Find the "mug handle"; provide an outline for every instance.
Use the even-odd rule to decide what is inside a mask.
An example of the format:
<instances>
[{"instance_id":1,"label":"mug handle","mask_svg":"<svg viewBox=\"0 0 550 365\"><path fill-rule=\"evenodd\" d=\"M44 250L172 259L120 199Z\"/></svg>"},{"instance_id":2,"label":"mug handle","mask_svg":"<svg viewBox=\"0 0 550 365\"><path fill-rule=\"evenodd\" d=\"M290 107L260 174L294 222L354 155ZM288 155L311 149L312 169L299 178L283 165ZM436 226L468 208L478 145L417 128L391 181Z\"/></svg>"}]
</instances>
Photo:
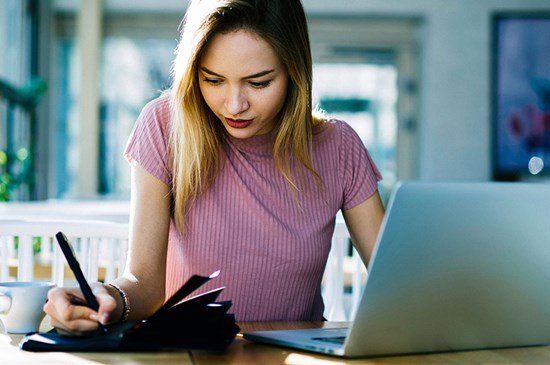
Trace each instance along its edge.
<instances>
[{"instance_id":1,"label":"mug handle","mask_svg":"<svg viewBox=\"0 0 550 365\"><path fill-rule=\"evenodd\" d=\"M0 314L6 314L11 308L12 300L11 296L9 292L0 292Z\"/></svg>"}]
</instances>

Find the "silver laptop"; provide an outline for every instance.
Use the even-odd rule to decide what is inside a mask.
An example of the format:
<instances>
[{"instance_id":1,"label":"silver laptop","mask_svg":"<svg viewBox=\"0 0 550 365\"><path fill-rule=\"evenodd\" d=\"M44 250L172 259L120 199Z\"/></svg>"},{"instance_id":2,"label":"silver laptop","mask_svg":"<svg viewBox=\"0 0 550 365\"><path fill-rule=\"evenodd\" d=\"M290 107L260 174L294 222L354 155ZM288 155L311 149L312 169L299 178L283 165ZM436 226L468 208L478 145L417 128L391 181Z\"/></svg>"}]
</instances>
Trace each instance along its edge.
<instances>
[{"instance_id":1,"label":"silver laptop","mask_svg":"<svg viewBox=\"0 0 550 365\"><path fill-rule=\"evenodd\" d=\"M338 329L284 330L251 332L243 334L246 339L340 356L356 357L539 345L550 343L550 184L529 183L465 182L450 183L436 182L406 182L398 184L389 200L383 225L368 269L369 273L357 314L349 328Z\"/></svg>"}]
</instances>

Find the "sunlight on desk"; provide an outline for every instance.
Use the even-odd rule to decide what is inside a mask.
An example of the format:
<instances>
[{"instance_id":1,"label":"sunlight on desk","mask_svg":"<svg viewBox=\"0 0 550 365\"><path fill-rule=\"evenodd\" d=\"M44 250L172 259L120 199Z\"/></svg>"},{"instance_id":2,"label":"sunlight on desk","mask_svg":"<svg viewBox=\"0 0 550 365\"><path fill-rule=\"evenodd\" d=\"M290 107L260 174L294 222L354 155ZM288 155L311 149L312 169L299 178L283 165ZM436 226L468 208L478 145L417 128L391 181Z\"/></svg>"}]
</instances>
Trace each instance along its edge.
<instances>
[{"instance_id":1,"label":"sunlight on desk","mask_svg":"<svg viewBox=\"0 0 550 365\"><path fill-rule=\"evenodd\" d=\"M338 360L323 359L319 359L312 356L293 353L288 356L285 361L285 365L345 365L345 363Z\"/></svg>"},{"instance_id":2,"label":"sunlight on desk","mask_svg":"<svg viewBox=\"0 0 550 365\"><path fill-rule=\"evenodd\" d=\"M10 344L11 340L11 339L8 335L4 334L0 334L0 346L4 346L5 345Z\"/></svg>"},{"instance_id":3,"label":"sunlight on desk","mask_svg":"<svg viewBox=\"0 0 550 365\"><path fill-rule=\"evenodd\" d=\"M103 365L104 363L88 360L78 356L67 353L58 352L44 353L36 353L23 351L13 344L11 344L11 338L5 334L0 334L0 342L1 364L20 365L37 364L46 365L69 365L73 364L78 365Z\"/></svg>"}]
</instances>

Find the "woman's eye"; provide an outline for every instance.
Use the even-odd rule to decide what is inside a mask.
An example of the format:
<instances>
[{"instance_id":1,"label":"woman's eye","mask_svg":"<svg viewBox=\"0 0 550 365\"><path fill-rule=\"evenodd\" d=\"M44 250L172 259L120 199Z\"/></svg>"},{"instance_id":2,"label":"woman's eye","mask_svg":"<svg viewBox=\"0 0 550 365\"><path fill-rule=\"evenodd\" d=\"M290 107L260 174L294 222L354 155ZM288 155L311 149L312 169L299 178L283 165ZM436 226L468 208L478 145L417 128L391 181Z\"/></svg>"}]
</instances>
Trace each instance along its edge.
<instances>
[{"instance_id":1,"label":"woman's eye","mask_svg":"<svg viewBox=\"0 0 550 365\"><path fill-rule=\"evenodd\" d=\"M256 88L264 88L270 85L271 81L269 80L270 81L253 82L249 82L250 85Z\"/></svg>"},{"instance_id":2,"label":"woman's eye","mask_svg":"<svg viewBox=\"0 0 550 365\"><path fill-rule=\"evenodd\" d=\"M217 85L221 83L221 80L217 79L207 78L205 78L202 80L206 83L212 84L213 85Z\"/></svg>"}]
</instances>

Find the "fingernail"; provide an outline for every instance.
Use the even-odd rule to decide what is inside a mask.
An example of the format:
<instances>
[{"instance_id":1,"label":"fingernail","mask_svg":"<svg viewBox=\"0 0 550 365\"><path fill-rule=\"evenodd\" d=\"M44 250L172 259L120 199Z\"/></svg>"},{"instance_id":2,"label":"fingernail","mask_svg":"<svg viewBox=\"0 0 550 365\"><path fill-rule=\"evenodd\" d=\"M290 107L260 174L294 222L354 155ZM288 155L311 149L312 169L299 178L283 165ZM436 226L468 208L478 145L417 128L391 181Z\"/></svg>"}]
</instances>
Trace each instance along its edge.
<instances>
[{"instance_id":1,"label":"fingernail","mask_svg":"<svg viewBox=\"0 0 550 365\"><path fill-rule=\"evenodd\" d=\"M109 315L107 314L103 314L101 319L101 323L103 324L107 324L109 320Z\"/></svg>"},{"instance_id":2,"label":"fingernail","mask_svg":"<svg viewBox=\"0 0 550 365\"><path fill-rule=\"evenodd\" d=\"M89 316L90 320L98 322L99 320L99 319L98 315L94 313L95 314L92 314Z\"/></svg>"}]
</instances>

